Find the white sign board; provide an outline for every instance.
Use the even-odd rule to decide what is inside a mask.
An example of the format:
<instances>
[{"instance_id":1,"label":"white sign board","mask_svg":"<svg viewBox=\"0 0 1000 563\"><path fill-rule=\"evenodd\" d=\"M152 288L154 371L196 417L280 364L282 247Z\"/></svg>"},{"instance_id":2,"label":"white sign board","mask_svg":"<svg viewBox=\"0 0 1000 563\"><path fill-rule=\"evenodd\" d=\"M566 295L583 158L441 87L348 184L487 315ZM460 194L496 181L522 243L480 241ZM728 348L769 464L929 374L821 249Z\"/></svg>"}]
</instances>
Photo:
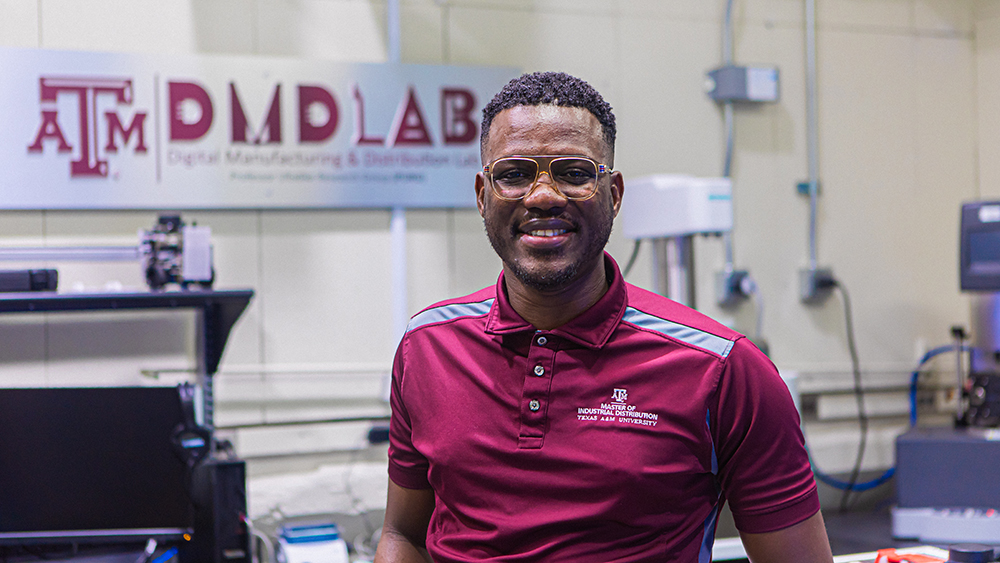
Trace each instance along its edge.
<instances>
[{"instance_id":1,"label":"white sign board","mask_svg":"<svg viewBox=\"0 0 1000 563\"><path fill-rule=\"evenodd\" d=\"M196 209L343 207L473 207L473 175L480 169L479 136L481 109L517 71L513 69L391 64L350 64L282 59L204 56L190 57L10 49L0 49L0 209Z\"/></svg>"}]
</instances>

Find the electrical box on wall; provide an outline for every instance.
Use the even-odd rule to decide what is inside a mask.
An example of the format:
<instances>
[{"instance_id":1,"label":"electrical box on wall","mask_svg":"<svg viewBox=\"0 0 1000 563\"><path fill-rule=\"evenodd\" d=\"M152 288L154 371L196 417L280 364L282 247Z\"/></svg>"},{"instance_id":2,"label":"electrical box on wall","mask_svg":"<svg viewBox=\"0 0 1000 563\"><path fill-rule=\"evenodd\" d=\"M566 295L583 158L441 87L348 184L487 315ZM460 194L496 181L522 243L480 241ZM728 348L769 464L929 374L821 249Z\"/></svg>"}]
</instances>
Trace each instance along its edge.
<instances>
[{"instance_id":1,"label":"electrical box on wall","mask_svg":"<svg viewBox=\"0 0 1000 563\"><path fill-rule=\"evenodd\" d=\"M710 97L718 102L777 102L779 98L779 73L777 68L765 67L748 67L728 65L711 71L707 75L707 90Z\"/></svg>"}]
</instances>

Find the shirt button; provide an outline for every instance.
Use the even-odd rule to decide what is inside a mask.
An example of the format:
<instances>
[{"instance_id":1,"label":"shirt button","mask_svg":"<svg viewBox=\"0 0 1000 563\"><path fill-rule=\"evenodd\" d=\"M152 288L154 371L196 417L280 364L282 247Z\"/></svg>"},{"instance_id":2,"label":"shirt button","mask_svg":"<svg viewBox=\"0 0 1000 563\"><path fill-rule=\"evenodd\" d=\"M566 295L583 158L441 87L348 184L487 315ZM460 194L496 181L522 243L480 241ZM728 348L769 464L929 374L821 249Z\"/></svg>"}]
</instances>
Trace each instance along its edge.
<instances>
[{"instance_id":1,"label":"shirt button","mask_svg":"<svg viewBox=\"0 0 1000 563\"><path fill-rule=\"evenodd\" d=\"M529 403L529 409L533 412L537 412L540 408L540 402L536 399L532 399Z\"/></svg>"},{"instance_id":2,"label":"shirt button","mask_svg":"<svg viewBox=\"0 0 1000 563\"><path fill-rule=\"evenodd\" d=\"M544 375L545 371L544 367L540 365L536 365L533 371L535 375L540 377Z\"/></svg>"},{"instance_id":3,"label":"shirt button","mask_svg":"<svg viewBox=\"0 0 1000 563\"><path fill-rule=\"evenodd\" d=\"M539 336L536 341L538 345L543 346L547 344L547 338L544 336Z\"/></svg>"}]
</instances>

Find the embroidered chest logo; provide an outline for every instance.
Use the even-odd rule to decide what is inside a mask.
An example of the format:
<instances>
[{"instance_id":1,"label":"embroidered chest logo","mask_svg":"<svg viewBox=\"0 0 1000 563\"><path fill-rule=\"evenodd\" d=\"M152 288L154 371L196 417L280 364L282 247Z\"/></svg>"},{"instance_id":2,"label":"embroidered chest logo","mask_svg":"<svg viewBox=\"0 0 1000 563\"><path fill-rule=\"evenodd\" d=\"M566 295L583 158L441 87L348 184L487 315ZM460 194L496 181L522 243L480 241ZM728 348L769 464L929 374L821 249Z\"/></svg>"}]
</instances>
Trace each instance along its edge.
<instances>
[{"instance_id":1,"label":"embroidered chest logo","mask_svg":"<svg viewBox=\"0 0 1000 563\"><path fill-rule=\"evenodd\" d=\"M656 426L658 421L658 415L654 413L639 411L635 405L628 404L628 390L623 388L614 388L609 402L601 402L599 407L578 407L578 420L601 424L627 424L649 426Z\"/></svg>"}]
</instances>

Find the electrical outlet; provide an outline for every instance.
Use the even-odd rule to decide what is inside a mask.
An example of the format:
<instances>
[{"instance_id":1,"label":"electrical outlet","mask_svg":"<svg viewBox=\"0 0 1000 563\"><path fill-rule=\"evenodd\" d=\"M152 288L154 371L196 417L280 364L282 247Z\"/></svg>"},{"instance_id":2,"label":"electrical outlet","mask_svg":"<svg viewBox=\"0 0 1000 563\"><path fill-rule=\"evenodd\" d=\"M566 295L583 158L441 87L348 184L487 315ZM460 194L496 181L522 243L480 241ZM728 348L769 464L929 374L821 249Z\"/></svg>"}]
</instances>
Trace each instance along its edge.
<instances>
[{"instance_id":1,"label":"electrical outlet","mask_svg":"<svg viewBox=\"0 0 1000 563\"><path fill-rule=\"evenodd\" d=\"M800 300L804 303L814 305L821 304L829 295L836 284L836 280L832 273L832 270L824 268L809 268L800 270L799 274L800 284Z\"/></svg>"},{"instance_id":2,"label":"electrical outlet","mask_svg":"<svg viewBox=\"0 0 1000 563\"><path fill-rule=\"evenodd\" d=\"M744 290L742 286L744 280L750 276L747 270L732 270L717 272L715 278L716 301L719 306L725 308L734 307L749 296Z\"/></svg>"}]
</instances>

